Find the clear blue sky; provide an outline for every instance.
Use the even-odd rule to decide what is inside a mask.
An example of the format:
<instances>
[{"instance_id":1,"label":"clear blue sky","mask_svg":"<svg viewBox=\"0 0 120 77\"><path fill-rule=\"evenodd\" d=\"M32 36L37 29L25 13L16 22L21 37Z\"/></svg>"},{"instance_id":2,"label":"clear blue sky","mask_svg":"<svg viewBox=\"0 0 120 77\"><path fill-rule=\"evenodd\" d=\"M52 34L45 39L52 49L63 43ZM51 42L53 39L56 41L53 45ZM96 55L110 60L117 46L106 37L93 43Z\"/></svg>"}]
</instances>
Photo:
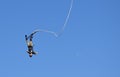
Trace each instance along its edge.
<instances>
[{"instance_id":1,"label":"clear blue sky","mask_svg":"<svg viewBox=\"0 0 120 77\"><path fill-rule=\"evenodd\" d=\"M51 30L56 32L60 31L64 23L68 10L70 4L70 0L0 0L0 38L0 55L0 77L120 77L120 0L74 0L74 3L70 18L66 28L62 36L57 39L52 35L47 33L39 33L35 35L34 39L35 50L39 52L39 54L30 58L26 52L27 48L25 43L24 34L30 34L33 30L38 29L44 29Z\"/></svg>"}]
</instances>

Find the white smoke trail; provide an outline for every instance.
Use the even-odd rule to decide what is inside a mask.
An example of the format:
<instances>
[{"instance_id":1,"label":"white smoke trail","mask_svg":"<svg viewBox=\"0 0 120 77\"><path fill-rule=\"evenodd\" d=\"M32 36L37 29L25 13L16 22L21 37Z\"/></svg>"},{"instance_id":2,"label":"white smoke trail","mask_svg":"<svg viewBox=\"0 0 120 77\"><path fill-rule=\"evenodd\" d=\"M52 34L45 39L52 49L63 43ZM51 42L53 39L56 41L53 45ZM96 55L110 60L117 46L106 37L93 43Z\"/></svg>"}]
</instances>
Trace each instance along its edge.
<instances>
[{"instance_id":1,"label":"white smoke trail","mask_svg":"<svg viewBox=\"0 0 120 77\"><path fill-rule=\"evenodd\" d=\"M46 32L52 34L56 37L58 37L62 34L65 29L67 25L68 21L69 20L72 9L73 5L73 0L71 0L70 7L68 11L68 13L64 23L62 28L59 33L57 33L53 31L46 30L40 29L34 31L33 33L37 31L38 33L38 31L41 32Z\"/></svg>"}]
</instances>

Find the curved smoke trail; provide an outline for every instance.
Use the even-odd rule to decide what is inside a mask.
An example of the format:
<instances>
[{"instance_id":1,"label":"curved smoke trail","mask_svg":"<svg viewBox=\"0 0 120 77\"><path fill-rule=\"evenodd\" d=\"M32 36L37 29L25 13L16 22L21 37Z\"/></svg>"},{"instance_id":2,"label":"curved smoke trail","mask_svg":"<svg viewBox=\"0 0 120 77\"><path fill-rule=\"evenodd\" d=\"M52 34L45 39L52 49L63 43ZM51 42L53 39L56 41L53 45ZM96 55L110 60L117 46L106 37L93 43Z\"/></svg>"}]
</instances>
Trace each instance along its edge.
<instances>
[{"instance_id":1,"label":"curved smoke trail","mask_svg":"<svg viewBox=\"0 0 120 77\"><path fill-rule=\"evenodd\" d=\"M46 32L52 34L56 37L58 37L62 34L65 29L67 25L68 21L69 20L72 9L73 5L73 0L71 0L70 7L68 11L68 13L64 23L62 28L59 33L54 32L52 31L41 29L35 30L33 33L37 31L38 32Z\"/></svg>"}]
</instances>

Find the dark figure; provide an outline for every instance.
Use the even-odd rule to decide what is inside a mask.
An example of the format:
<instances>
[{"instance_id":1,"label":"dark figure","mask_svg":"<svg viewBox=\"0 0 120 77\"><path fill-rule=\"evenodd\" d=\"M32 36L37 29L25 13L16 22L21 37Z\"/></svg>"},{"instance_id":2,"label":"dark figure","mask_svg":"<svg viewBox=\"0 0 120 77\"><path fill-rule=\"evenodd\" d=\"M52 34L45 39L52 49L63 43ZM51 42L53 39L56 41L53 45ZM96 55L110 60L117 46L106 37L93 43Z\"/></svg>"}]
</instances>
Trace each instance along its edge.
<instances>
[{"instance_id":1,"label":"dark figure","mask_svg":"<svg viewBox=\"0 0 120 77\"><path fill-rule=\"evenodd\" d=\"M25 37L28 49L27 53L29 54L29 57L32 57L33 53L35 55L38 53L34 51L33 48L33 44L32 40L33 36L36 32L33 33L29 36L25 35ZM28 40L29 38L29 42Z\"/></svg>"}]
</instances>

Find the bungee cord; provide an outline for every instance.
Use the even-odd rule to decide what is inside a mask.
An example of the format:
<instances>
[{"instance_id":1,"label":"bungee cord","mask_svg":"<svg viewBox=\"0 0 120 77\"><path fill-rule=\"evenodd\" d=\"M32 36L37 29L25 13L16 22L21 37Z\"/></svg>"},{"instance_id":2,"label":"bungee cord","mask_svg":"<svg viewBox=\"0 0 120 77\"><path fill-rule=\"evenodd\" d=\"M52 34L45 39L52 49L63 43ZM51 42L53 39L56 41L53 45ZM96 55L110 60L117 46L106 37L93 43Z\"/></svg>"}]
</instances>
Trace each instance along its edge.
<instances>
[{"instance_id":1,"label":"bungee cord","mask_svg":"<svg viewBox=\"0 0 120 77\"><path fill-rule=\"evenodd\" d=\"M33 45L32 41L34 34L36 34L38 32L46 32L51 34L55 36L55 37L59 37L63 32L67 25L68 21L70 17L71 12L73 5L73 0L71 0L71 2L69 10L66 18L62 28L60 31L61 32L55 33L57 32L47 30L39 29L32 32L29 36L27 35L25 35L25 39L27 44L28 49L27 52L29 55L29 57L32 57L32 55L36 55L38 53L33 50Z\"/></svg>"},{"instance_id":2,"label":"bungee cord","mask_svg":"<svg viewBox=\"0 0 120 77\"><path fill-rule=\"evenodd\" d=\"M61 35L67 25L68 21L70 17L71 12L73 5L73 0L71 0L70 8L69 9L68 14L65 21L61 31L58 35Z\"/></svg>"},{"instance_id":3,"label":"bungee cord","mask_svg":"<svg viewBox=\"0 0 120 77\"><path fill-rule=\"evenodd\" d=\"M32 32L32 33L41 32L46 32L51 34L55 36L56 37L58 37L62 34L65 29L67 25L68 21L69 20L72 9L73 5L73 0L71 0L70 7L68 11L68 13L64 23L62 29L57 33L53 31L46 30L42 29L38 29Z\"/></svg>"}]
</instances>

